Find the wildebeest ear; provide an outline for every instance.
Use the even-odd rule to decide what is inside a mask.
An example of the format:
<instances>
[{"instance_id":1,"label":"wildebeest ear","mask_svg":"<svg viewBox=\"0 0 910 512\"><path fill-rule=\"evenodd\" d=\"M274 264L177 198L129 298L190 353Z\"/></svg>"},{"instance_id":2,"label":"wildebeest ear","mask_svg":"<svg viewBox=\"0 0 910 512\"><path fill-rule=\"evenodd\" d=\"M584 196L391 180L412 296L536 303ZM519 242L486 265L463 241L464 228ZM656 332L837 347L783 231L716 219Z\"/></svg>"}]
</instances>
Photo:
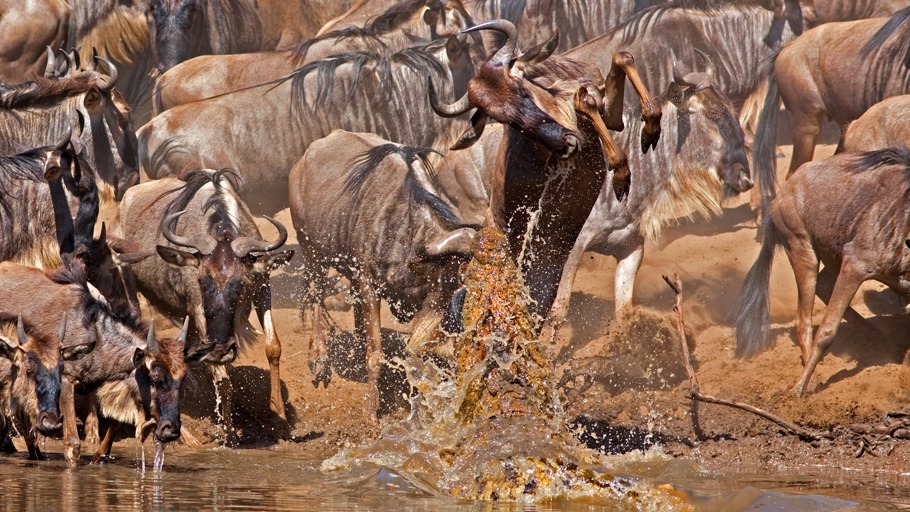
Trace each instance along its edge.
<instances>
[{"instance_id":1,"label":"wildebeest ear","mask_svg":"<svg viewBox=\"0 0 910 512\"><path fill-rule=\"evenodd\" d=\"M16 352L20 347L19 344L3 335L0 335L0 356L7 359L11 361L14 360Z\"/></svg>"},{"instance_id":2,"label":"wildebeest ear","mask_svg":"<svg viewBox=\"0 0 910 512\"><path fill-rule=\"evenodd\" d=\"M670 102L674 104L679 110L685 110L684 104L685 105L692 94L692 87L688 85L683 85L679 84L675 81L672 81L668 87L666 95Z\"/></svg>"},{"instance_id":3,"label":"wildebeest ear","mask_svg":"<svg viewBox=\"0 0 910 512\"><path fill-rule=\"evenodd\" d=\"M84 343L65 347L61 347L61 356L64 361L75 361L81 359L93 351L96 345L95 341Z\"/></svg>"},{"instance_id":4,"label":"wildebeest ear","mask_svg":"<svg viewBox=\"0 0 910 512\"><path fill-rule=\"evenodd\" d=\"M287 251L282 251L259 254L255 256L256 260L255 259L256 270L263 272L269 272L278 268L288 263L290 259L294 256L295 252L294 250L285 250Z\"/></svg>"},{"instance_id":5,"label":"wildebeest ear","mask_svg":"<svg viewBox=\"0 0 910 512\"><path fill-rule=\"evenodd\" d=\"M132 360L134 367L138 368L143 365L146 356L146 352L141 347L137 347L134 352Z\"/></svg>"},{"instance_id":6,"label":"wildebeest ear","mask_svg":"<svg viewBox=\"0 0 910 512\"><path fill-rule=\"evenodd\" d=\"M131 252L129 253L115 253L113 257L115 264L119 266L130 265L143 261L154 254L153 252Z\"/></svg>"},{"instance_id":7,"label":"wildebeest ear","mask_svg":"<svg viewBox=\"0 0 910 512\"><path fill-rule=\"evenodd\" d=\"M558 27L548 39L529 49L517 60L520 62L537 63L546 59L551 56L558 46L560 37L561 36Z\"/></svg>"},{"instance_id":8,"label":"wildebeest ear","mask_svg":"<svg viewBox=\"0 0 910 512\"><path fill-rule=\"evenodd\" d=\"M471 122L471 126L464 132L456 143L450 147L450 150L458 150L465 149L473 145L481 136L487 123L488 117L486 113L479 109L472 115Z\"/></svg>"},{"instance_id":9,"label":"wildebeest ear","mask_svg":"<svg viewBox=\"0 0 910 512\"><path fill-rule=\"evenodd\" d=\"M190 266L199 267L199 257L193 254L174 248L166 246L158 245L156 249L160 257L165 261L170 264L181 267L186 266Z\"/></svg>"}]
</instances>

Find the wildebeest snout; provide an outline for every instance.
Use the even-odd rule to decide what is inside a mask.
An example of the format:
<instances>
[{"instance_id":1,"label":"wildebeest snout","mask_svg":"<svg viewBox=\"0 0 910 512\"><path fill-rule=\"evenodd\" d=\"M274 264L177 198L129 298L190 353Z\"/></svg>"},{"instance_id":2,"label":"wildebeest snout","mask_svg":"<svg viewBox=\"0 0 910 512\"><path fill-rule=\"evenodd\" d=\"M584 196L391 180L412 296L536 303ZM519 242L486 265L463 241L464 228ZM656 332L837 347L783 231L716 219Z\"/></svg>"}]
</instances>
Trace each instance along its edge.
<instances>
[{"instance_id":1,"label":"wildebeest snout","mask_svg":"<svg viewBox=\"0 0 910 512\"><path fill-rule=\"evenodd\" d=\"M44 435L51 435L60 431L62 427L62 423L59 415L51 412L44 411L39 413L38 417L37 426L38 430Z\"/></svg>"},{"instance_id":2,"label":"wildebeest snout","mask_svg":"<svg viewBox=\"0 0 910 512\"><path fill-rule=\"evenodd\" d=\"M173 421L166 419L162 419L155 432L156 437L163 442L170 442L176 440L180 437L181 423L179 419Z\"/></svg>"},{"instance_id":3,"label":"wildebeest snout","mask_svg":"<svg viewBox=\"0 0 910 512\"><path fill-rule=\"evenodd\" d=\"M750 190L754 184L750 176L748 165L738 162L733 164L727 174L725 181L728 186L738 192L744 192Z\"/></svg>"},{"instance_id":4,"label":"wildebeest snout","mask_svg":"<svg viewBox=\"0 0 910 512\"><path fill-rule=\"evenodd\" d=\"M578 137L576 133L571 131L564 131L562 137L565 147L561 155L561 159L567 159L571 157L578 149L580 145Z\"/></svg>"}]
</instances>

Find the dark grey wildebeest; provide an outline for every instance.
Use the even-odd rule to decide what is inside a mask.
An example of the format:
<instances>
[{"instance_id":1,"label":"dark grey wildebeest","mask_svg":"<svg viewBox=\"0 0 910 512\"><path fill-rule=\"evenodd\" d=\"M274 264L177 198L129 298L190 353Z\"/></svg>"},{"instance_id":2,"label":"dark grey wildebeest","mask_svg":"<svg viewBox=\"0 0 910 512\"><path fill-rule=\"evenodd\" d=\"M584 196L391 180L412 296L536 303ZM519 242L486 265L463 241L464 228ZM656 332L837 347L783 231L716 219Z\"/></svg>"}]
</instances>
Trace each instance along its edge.
<instances>
[{"instance_id":1,"label":"dark grey wildebeest","mask_svg":"<svg viewBox=\"0 0 910 512\"><path fill-rule=\"evenodd\" d=\"M13 420L17 420L28 450L30 460L40 460L42 456L37 444L37 434L52 435L59 432L62 426L59 404L63 363L83 357L95 347L93 342L65 347L60 346L65 334L65 317L61 320L60 329L53 337L28 337L21 316L17 319L16 340L0 335L0 452L14 449L9 442L8 433Z\"/></svg>"},{"instance_id":2,"label":"dark grey wildebeest","mask_svg":"<svg viewBox=\"0 0 910 512\"><path fill-rule=\"evenodd\" d=\"M151 179L180 174L187 169L223 166L238 169L244 180L244 200L254 211L273 213L286 207L286 181L290 170L312 141L328 135L334 128L375 133L388 139L419 146L446 147L456 141L464 128L462 122L439 118L425 107L428 75L437 83L454 84L455 93L463 93L474 70L468 52L455 37L387 55L364 51L348 53L309 63L280 83L263 85L170 109L139 129L140 155L143 170ZM260 150L264 143L273 149L265 152Z\"/></svg>"},{"instance_id":3,"label":"dark grey wildebeest","mask_svg":"<svg viewBox=\"0 0 910 512\"><path fill-rule=\"evenodd\" d=\"M57 331L65 315L65 347L84 344L95 346L93 351L81 359L64 363L59 405L63 416L64 456L70 464L78 463L81 445L76 428L75 393L87 394L107 384L135 378L137 369L144 366L147 353L147 331L136 317L121 318L114 313L100 292L87 282L81 267L62 268L50 273L29 267L3 261L0 265L0 320L12 321L20 314L34 337L47 338L57 335ZM146 380L145 394L139 393L147 410L156 410L169 415L157 421L156 438L165 441L175 439L179 432L174 433L174 425L179 426L179 405L173 404L153 406L147 402L153 395L160 400L168 394L150 391L161 382Z\"/></svg>"},{"instance_id":4,"label":"dark grey wildebeest","mask_svg":"<svg viewBox=\"0 0 910 512\"><path fill-rule=\"evenodd\" d=\"M910 151L904 148L888 148L876 151L843 153L824 160L805 164L785 182L766 214L763 239L759 256L747 275L734 310L737 355L749 357L769 347L772 341L769 325L770 292L770 269L777 247L785 248L796 278L798 293L796 335L805 369L794 388L797 397L805 392L817 364L832 344L844 314L860 285L866 280L876 280L905 295L910 294L910 239ZM816 294L829 305L813 338L812 317ZM824 271L819 275L819 263L824 263Z\"/></svg>"},{"instance_id":5,"label":"dark grey wildebeest","mask_svg":"<svg viewBox=\"0 0 910 512\"><path fill-rule=\"evenodd\" d=\"M232 171L194 170L181 179L170 177L142 184L129 190L121 206L123 238L141 251L157 251L157 256L129 266L137 288L153 307L172 320L181 321L187 315L190 319L190 333L187 345L188 357L211 363L222 399L222 409L229 443L236 443L231 416L231 390L224 365L233 361L239 348L255 339L255 332L249 322L249 316L254 305L266 339L266 353L270 367L271 389L270 407L282 420L286 420L284 402L281 396L279 370L281 346L272 321L270 271L287 262L293 255L293 251L278 251L287 239L287 230L274 219L266 217L278 230L278 238L271 242L264 241L247 206L239 197L239 176ZM159 231L148 226L161 226Z\"/></svg>"}]
</instances>

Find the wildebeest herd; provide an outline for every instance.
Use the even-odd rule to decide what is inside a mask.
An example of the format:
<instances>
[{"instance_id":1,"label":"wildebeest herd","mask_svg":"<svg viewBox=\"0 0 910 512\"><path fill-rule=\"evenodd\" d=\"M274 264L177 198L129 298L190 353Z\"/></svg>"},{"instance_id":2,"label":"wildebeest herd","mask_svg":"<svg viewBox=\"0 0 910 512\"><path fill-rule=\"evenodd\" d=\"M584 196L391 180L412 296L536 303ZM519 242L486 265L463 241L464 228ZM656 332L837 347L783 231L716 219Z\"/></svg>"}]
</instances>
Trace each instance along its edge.
<instances>
[{"instance_id":1,"label":"wildebeest herd","mask_svg":"<svg viewBox=\"0 0 910 512\"><path fill-rule=\"evenodd\" d=\"M63 434L66 461L78 463L81 443L76 417L84 417L84 436L100 446L93 461L110 453L114 422L101 440L98 417L134 426L137 438L153 437L158 445L181 438L180 391L189 364L208 363L219 390L228 443L235 443L226 365L262 334L270 370L270 408L286 420L279 368L282 347L272 316L270 273L291 261L311 332L310 359L315 385L331 386L323 301L347 285L354 300L355 338L366 346L371 419L377 412L382 300L400 322L411 323L410 357L422 357L460 325L461 267L470 259L473 236L484 226L502 229L528 286L539 334L551 338L566 318L573 281L585 250L616 257L615 314L628 310L645 243L678 217L720 215L724 199L760 185L763 243L735 309L738 354L748 356L768 345L769 266L777 246L784 247L797 277L800 298L796 333L806 371L795 388L801 394L834 335L860 283L871 278L910 294L910 143L901 122L910 82L910 2L880 0L173 0L0 1L0 152L0 273L0 434L0 451L13 451L11 428L23 436L31 458L42 458L36 436ZM795 145L788 180L777 192L773 165L780 100L789 113ZM825 116L842 125L841 155L809 164ZM285 249L289 229L270 216L289 207L300 250ZM152 314L184 326L176 338L157 338ZM816 294L830 305L814 337L811 312ZM276 228L274 240L261 236L255 214ZM76 395L85 395L88 411L76 411ZM254 308L262 333L249 322Z\"/></svg>"}]
</instances>

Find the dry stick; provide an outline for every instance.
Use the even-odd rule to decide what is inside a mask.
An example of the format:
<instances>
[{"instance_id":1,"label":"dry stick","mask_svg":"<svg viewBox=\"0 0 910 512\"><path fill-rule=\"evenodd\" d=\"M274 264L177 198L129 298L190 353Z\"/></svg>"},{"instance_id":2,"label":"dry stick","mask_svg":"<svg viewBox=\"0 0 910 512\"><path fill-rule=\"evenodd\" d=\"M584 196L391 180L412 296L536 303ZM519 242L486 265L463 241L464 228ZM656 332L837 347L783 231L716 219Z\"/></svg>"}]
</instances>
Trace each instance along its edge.
<instances>
[{"instance_id":1,"label":"dry stick","mask_svg":"<svg viewBox=\"0 0 910 512\"><path fill-rule=\"evenodd\" d=\"M676 273L672 282L667 275L661 275L674 292L676 301L674 308L676 315L676 322L685 366L691 383L690 398L697 401L728 406L755 414L777 424L803 439L810 440L817 440L823 438L821 434L810 431L759 408L733 400L724 399L701 393L696 373L692 365L685 330L682 307L682 282Z\"/></svg>"}]
</instances>

